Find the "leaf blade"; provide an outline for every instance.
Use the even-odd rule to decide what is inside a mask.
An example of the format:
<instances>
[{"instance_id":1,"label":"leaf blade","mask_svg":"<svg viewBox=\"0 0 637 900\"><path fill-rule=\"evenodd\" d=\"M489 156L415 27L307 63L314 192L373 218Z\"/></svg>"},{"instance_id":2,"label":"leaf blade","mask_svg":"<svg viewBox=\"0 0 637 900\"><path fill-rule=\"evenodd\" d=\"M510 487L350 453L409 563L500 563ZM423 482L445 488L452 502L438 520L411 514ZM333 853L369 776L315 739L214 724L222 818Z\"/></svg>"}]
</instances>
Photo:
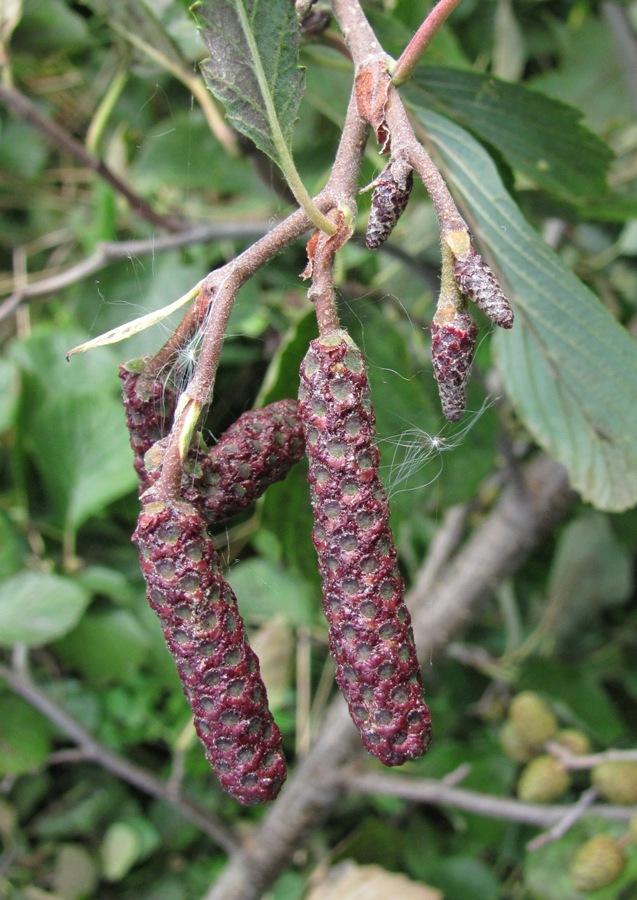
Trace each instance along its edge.
<instances>
[{"instance_id":1,"label":"leaf blade","mask_svg":"<svg viewBox=\"0 0 637 900\"><path fill-rule=\"evenodd\" d=\"M298 48L299 32L293 5L285 0L208 0L197 5L195 12L202 36L211 58L202 64L202 72L210 90L225 106L229 120L237 130L251 139L259 149L280 165L281 142L289 149L296 117L303 89L303 74L298 65Z\"/></svg>"},{"instance_id":2,"label":"leaf blade","mask_svg":"<svg viewBox=\"0 0 637 900\"><path fill-rule=\"evenodd\" d=\"M509 396L537 443L566 466L573 486L585 499L604 511L623 511L637 503L637 422L634 413L634 398L637 394L637 344L532 229L506 191L490 157L467 132L431 111L420 109L416 112L479 241L494 255L490 259L517 310L516 324L511 332L495 334L495 350Z\"/></svg>"},{"instance_id":3,"label":"leaf blade","mask_svg":"<svg viewBox=\"0 0 637 900\"><path fill-rule=\"evenodd\" d=\"M410 96L419 103L447 116L496 148L512 168L530 178L537 184L554 194L572 199L595 197L607 191L606 176L613 155L607 144L581 123L582 113L574 107L524 86L479 73L428 66L418 67L415 77L416 86Z\"/></svg>"}]
</instances>

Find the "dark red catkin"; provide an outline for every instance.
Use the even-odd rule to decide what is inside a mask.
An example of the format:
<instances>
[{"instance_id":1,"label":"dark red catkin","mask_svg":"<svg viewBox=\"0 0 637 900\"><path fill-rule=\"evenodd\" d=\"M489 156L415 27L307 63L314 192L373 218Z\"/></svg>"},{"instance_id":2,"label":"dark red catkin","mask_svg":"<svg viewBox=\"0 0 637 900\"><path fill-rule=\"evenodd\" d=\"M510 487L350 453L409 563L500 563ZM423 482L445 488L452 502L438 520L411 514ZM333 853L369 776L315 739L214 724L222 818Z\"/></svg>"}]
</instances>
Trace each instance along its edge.
<instances>
[{"instance_id":1,"label":"dark red catkin","mask_svg":"<svg viewBox=\"0 0 637 900\"><path fill-rule=\"evenodd\" d=\"M134 455L134 466L138 476L140 485L140 494L150 486L150 480L147 476L144 459L146 453L154 443L162 438L170 430L177 400L177 396L173 389L149 370L149 358L143 359L132 360L120 366L119 375L122 381L122 397L130 441Z\"/></svg>"},{"instance_id":2,"label":"dark red catkin","mask_svg":"<svg viewBox=\"0 0 637 900\"><path fill-rule=\"evenodd\" d=\"M376 180L371 202L371 207L366 234L366 246L370 249L376 249L387 240L398 220L406 208L413 185L413 171L406 161L398 157L390 160Z\"/></svg>"},{"instance_id":3,"label":"dark red catkin","mask_svg":"<svg viewBox=\"0 0 637 900\"><path fill-rule=\"evenodd\" d=\"M468 313L454 312L440 321L435 317L431 325L432 341L432 357L434 376L437 381L443 413L448 420L455 422L461 418L466 408L466 389L475 352L478 329Z\"/></svg>"},{"instance_id":4,"label":"dark red catkin","mask_svg":"<svg viewBox=\"0 0 637 900\"><path fill-rule=\"evenodd\" d=\"M313 341L301 367L299 414L304 426L315 524L313 534L323 586L324 609L328 621L330 649L336 664L336 679L367 750L387 765L399 765L426 752L430 741L430 714L425 702L409 613L402 599L403 586L389 523L388 502L378 474L379 452L374 443L375 421L363 356L345 331L340 330Z\"/></svg>"},{"instance_id":5,"label":"dark red catkin","mask_svg":"<svg viewBox=\"0 0 637 900\"><path fill-rule=\"evenodd\" d=\"M503 328L509 329L513 326L514 314L494 274L473 245L469 243L469 248L464 255L455 259L454 268L454 274L456 282L461 293L465 295L496 324Z\"/></svg>"},{"instance_id":6,"label":"dark red catkin","mask_svg":"<svg viewBox=\"0 0 637 900\"><path fill-rule=\"evenodd\" d=\"M304 438L295 400L286 399L257 410L245 412L221 437L218 443L203 455L193 450L185 464L181 497L197 506L209 523L214 524L230 518L253 504L270 485L285 478L293 465L299 461L304 452ZM166 446L166 439L154 445L146 457L147 476L152 482L159 475Z\"/></svg>"},{"instance_id":7,"label":"dark red catkin","mask_svg":"<svg viewBox=\"0 0 637 900\"><path fill-rule=\"evenodd\" d=\"M269 710L265 687L260 676L258 659L249 645L233 591L223 576L219 560L202 516L192 504L180 501L163 502L153 499L151 490L144 496L144 504L133 539L139 548L142 572L146 581L148 601L160 619L167 644L175 660L184 691L193 711L196 730L205 747L207 758L226 792L245 805L257 805L273 800L285 780L286 772L280 734Z\"/></svg>"}]
</instances>

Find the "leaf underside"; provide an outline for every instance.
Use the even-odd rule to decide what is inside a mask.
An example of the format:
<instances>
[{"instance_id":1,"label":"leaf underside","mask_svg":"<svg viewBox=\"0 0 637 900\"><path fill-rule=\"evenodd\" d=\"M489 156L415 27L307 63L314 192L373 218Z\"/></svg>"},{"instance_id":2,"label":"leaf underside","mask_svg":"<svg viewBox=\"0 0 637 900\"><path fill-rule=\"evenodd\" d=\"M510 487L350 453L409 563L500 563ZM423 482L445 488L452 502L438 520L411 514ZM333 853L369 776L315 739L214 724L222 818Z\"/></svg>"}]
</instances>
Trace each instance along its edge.
<instances>
[{"instance_id":1,"label":"leaf underside","mask_svg":"<svg viewBox=\"0 0 637 900\"><path fill-rule=\"evenodd\" d=\"M240 132L251 139L260 150L279 164L276 133L278 127L287 148L291 146L292 134L303 89L303 71L298 65L299 30L294 5L290 0L204 0L194 10L203 40L211 57L201 65L207 87L224 104L229 121Z\"/></svg>"},{"instance_id":2,"label":"leaf underside","mask_svg":"<svg viewBox=\"0 0 637 900\"><path fill-rule=\"evenodd\" d=\"M504 187L493 162L478 142L467 132L431 111L418 109L417 116L427 131L427 138L476 237L488 256L516 310L516 323L508 333L495 332L494 347L507 392L529 430L540 445L567 468L573 486L588 502L605 511L624 511L637 503L637 417L634 413L634 399L637 395L637 343L549 248L524 219Z\"/></svg>"}]
</instances>

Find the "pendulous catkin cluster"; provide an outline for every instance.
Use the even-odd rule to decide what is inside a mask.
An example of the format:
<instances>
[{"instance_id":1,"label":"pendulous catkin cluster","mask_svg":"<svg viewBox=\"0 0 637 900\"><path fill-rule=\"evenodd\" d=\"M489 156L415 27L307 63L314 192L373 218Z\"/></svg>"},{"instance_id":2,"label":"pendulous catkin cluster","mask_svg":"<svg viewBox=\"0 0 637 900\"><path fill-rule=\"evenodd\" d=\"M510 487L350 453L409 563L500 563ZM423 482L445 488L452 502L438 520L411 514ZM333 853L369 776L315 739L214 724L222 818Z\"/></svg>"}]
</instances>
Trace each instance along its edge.
<instances>
[{"instance_id":1,"label":"pendulous catkin cluster","mask_svg":"<svg viewBox=\"0 0 637 900\"><path fill-rule=\"evenodd\" d=\"M216 445L204 454L193 449L185 463L182 484L182 497L197 507L209 523L213 524L225 521L253 504L265 491L268 486L285 478L293 465L299 461L304 452L304 438L295 400L287 399L270 404L262 409L245 412L224 433ZM165 438L153 446L146 457L146 467L151 483L159 476L166 447Z\"/></svg>"},{"instance_id":2,"label":"pendulous catkin cluster","mask_svg":"<svg viewBox=\"0 0 637 900\"><path fill-rule=\"evenodd\" d=\"M449 421L458 421L462 416L466 407L466 389L475 352L478 329L468 313L455 312L438 323L435 318L430 327L432 336L432 357L434 376L437 382L443 413Z\"/></svg>"},{"instance_id":3,"label":"pendulous catkin cluster","mask_svg":"<svg viewBox=\"0 0 637 900\"><path fill-rule=\"evenodd\" d=\"M134 455L134 467L139 479L140 494L150 486L150 482L144 461L145 453L170 430L178 396L172 388L150 371L149 359L138 358L119 366L119 375L122 381L122 396L130 442Z\"/></svg>"},{"instance_id":4,"label":"pendulous catkin cluster","mask_svg":"<svg viewBox=\"0 0 637 900\"><path fill-rule=\"evenodd\" d=\"M371 206L366 233L366 246L370 249L376 249L387 240L407 205L413 185L413 172L411 167L399 157L390 160L377 178L372 196Z\"/></svg>"},{"instance_id":5,"label":"pendulous catkin cluster","mask_svg":"<svg viewBox=\"0 0 637 900\"><path fill-rule=\"evenodd\" d=\"M146 581L148 601L160 619L167 644L175 660L184 691L193 711L196 730L205 747L206 756L226 792L243 804L256 805L270 801L276 796L287 775L280 734L269 709L265 687L260 676L258 659L249 645L233 591L223 576L219 560L202 515L192 504L180 501L159 501L149 491L144 496L144 504L133 539L138 546L142 571Z\"/></svg>"},{"instance_id":6,"label":"pendulous catkin cluster","mask_svg":"<svg viewBox=\"0 0 637 900\"><path fill-rule=\"evenodd\" d=\"M379 452L374 443L375 424L366 369L362 355L345 330L339 330L311 342L301 368L299 414L304 427L314 519L313 539L318 555L325 613L328 621L330 649L336 664L336 680L348 703L350 714L368 751L390 767L424 754L430 742L430 713L423 699L423 690L409 613L402 599L403 587L390 528L388 502L378 474Z\"/></svg>"}]
</instances>

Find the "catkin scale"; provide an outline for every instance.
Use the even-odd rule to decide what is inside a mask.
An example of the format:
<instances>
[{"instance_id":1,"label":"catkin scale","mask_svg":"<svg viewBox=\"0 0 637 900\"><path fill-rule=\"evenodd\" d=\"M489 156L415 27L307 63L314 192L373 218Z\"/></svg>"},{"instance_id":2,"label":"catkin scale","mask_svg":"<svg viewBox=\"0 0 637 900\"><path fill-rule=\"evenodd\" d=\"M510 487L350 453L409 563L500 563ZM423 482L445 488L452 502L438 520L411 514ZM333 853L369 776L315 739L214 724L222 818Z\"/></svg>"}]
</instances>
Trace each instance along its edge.
<instances>
[{"instance_id":1,"label":"catkin scale","mask_svg":"<svg viewBox=\"0 0 637 900\"><path fill-rule=\"evenodd\" d=\"M439 323L434 319L430 327L432 336L432 359L434 375L437 382L443 413L449 421L458 421L462 416L466 407L466 388L474 356L478 329L468 313L455 313L452 317Z\"/></svg>"},{"instance_id":2,"label":"catkin scale","mask_svg":"<svg viewBox=\"0 0 637 900\"><path fill-rule=\"evenodd\" d=\"M270 404L262 409L245 412L223 434L218 442L205 455L193 450L185 462L181 497L196 506L210 524L218 523L230 518L253 504L270 485L285 478L293 465L299 461L304 452L304 438L295 400L287 399ZM149 481L154 481L160 473L166 444L165 439L154 445L145 459Z\"/></svg>"},{"instance_id":3,"label":"catkin scale","mask_svg":"<svg viewBox=\"0 0 637 900\"><path fill-rule=\"evenodd\" d=\"M318 556L331 653L336 663L336 678L366 748L386 765L399 765L426 752L430 741L430 713L423 699L423 690L409 613L402 599L403 586L390 527L387 498L378 475L379 453L374 443L375 421L363 357L347 333L341 330L313 341L301 367L299 414L304 427L309 469L309 480L315 521L313 539Z\"/></svg>"},{"instance_id":4,"label":"catkin scale","mask_svg":"<svg viewBox=\"0 0 637 900\"><path fill-rule=\"evenodd\" d=\"M376 180L371 202L371 206L366 233L366 246L370 249L376 249L387 240L407 205L413 185L413 171L402 159L391 159Z\"/></svg>"},{"instance_id":5,"label":"catkin scale","mask_svg":"<svg viewBox=\"0 0 637 900\"><path fill-rule=\"evenodd\" d=\"M513 326L514 314L493 272L471 243L467 252L460 258L456 258L454 265L454 277L460 291L465 295L496 324L501 327L509 329Z\"/></svg>"},{"instance_id":6,"label":"catkin scale","mask_svg":"<svg viewBox=\"0 0 637 900\"><path fill-rule=\"evenodd\" d=\"M175 392L165 383L147 371L147 359L135 359L120 366L119 375L122 381L122 396L130 442L134 455L134 467L139 479L140 494L149 487L150 483L144 463L145 454L157 441L164 437L172 422L177 400Z\"/></svg>"},{"instance_id":7,"label":"catkin scale","mask_svg":"<svg viewBox=\"0 0 637 900\"><path fill-rule=\"evenodd\" d=\"M233 591L223 576L218 557L201 514L192 504L180 501L164 502L155 500L148 492L133 538L139 549L142 572L146 581L148 601L160 619L166 642L175 660L184 691L193 711L196 730L205 747L206 756L225 791L244 805L257 805L273 800L285 780L286 774L280 734L269 709L265 687L260 676L258 659L249 645Z\"/></svg>"}]
</instances>

